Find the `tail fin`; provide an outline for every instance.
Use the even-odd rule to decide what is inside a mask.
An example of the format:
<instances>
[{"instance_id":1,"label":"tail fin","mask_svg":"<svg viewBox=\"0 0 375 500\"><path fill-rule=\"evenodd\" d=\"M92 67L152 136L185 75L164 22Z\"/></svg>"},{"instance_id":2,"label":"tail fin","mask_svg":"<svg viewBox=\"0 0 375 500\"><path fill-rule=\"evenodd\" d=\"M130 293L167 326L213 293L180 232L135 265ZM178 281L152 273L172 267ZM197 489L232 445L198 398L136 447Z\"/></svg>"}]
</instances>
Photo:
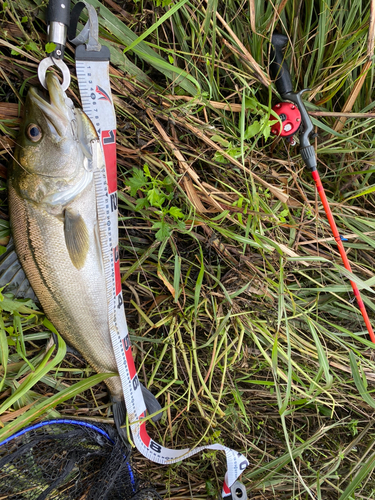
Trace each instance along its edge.
<instances>
[{"instance_id":1,"label":"tail fin","mask_svg":"<svg viewBox=\"0 0 375 500\"><path fill-rule=\"evenodd\" d=\"M157 413L156 415L152 417L153 422L157 422L161 419L163 414L161 405L160 404L150 390L146 388L143 384L141 384L141 388L143 397L145 402L148 413L151 414Z\"/></svg>"},{"instance_id":2,"label":"tail fin","mask_svg":"<svg viewBox=\"0 0 375 500\"><path fill-rule=\"evenodd\" d=\"M127 445L129 445L127 437L127 432L124 426L126 422L126 408L124 400L116 397L112 396L112 400L114 420L116 425L117 430L123 442ZM159 421L162 417L162 408L160 404L152 393L145 387L141 383L142 394L144 398L147 410L149 414L157 413L157 415L153 416L152 419L155 422Z\"/></svg>"}]
</instances>

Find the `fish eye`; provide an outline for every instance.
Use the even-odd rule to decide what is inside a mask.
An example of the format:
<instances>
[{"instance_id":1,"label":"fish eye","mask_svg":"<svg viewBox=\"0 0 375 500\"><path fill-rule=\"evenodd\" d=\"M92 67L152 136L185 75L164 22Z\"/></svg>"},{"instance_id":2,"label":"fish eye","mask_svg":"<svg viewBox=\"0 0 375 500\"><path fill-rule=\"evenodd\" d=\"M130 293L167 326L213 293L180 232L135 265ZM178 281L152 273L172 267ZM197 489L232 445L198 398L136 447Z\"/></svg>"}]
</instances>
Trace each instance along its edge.
<instances>
[{"instance_id":1,"label":"fish eye","mask_svg":"<svg viewBox=\"0 0 375 500\"><path fill-rule=\"evenodd\" d=\"M42 131L40 127L38 125L31 123L27 128L26 133L29 139L33 142L38 142L42 137Z\"/></svg>"}]
</instances>

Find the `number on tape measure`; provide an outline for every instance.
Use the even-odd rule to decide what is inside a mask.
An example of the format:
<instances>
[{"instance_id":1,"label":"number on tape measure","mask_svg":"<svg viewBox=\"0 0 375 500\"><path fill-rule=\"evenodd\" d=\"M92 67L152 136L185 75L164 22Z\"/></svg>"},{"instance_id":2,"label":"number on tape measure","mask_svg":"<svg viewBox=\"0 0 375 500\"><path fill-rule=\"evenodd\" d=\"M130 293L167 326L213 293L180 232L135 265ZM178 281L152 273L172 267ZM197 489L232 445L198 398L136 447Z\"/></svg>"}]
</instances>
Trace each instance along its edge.
<instances>
[{"instance_id":1,"label":"number on tape measure","mask_svg":"<svg viewBox=\"0 0 375 500\"><path fill-rule=\"evenodd\" d=\"M137 375L136 374L132 381L134 391L136 391L139 385L139 380Z\"/></svg>"},{"instance_id":2,"label":"number on tape measure","mask_svg":"<svg viewBox=\"0 0 375 500\"><path fill-rule=\"evenodd\" d=\"M111 210L112 212L117 210L118 206L118 202L117 191L116 193L112 193L110 196L111 204Z\"/></svg>"},{"instance_id":3,"label":"number on tape measure","mask_svg":"<svg viewBox=\"0 0 375 500\"><path fill-rule=\"evenodd\" d=\"M108 130L109 137L104 137L103 140L103 144L105 145L110 144L114 144L115 142L115 135L113 131L114 130L110 130L109 132Z\"/></svg>"},{"instance_id":4,"label":"number on tape measure","mask_svg":"<svg viewBox=\"0 0 375 500\"><path fill-rule=\"evenodd\" d=\"M117 304L117 308L120 309L123 304L123 301L122 294L120 293L117 298L118 302Z\"/></svg>"},{"instance_id":5,"label":"number on tape measure","mask_svg":"<svg viewBox=\"0 0 375 500\"><path fill-rule=\"evenodd\" d=\"M155 452L160 454L162 450L162 447L158 444L152 440L151 439L149 447Z\"/></svg>"}]
</instances>

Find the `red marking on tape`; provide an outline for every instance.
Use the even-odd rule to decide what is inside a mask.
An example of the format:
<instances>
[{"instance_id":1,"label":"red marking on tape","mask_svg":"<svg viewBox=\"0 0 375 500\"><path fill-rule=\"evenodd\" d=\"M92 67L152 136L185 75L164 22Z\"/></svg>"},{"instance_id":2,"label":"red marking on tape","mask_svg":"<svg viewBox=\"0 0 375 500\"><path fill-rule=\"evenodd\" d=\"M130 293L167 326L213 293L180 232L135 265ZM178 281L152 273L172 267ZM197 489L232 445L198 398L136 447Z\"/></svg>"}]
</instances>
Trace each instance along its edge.
<instances>
[{"instance_id":1,"label":"red marking on tape","mask_svg":"<svg viewBox=\"0 0 375 500\"><path fill-rule=\"evenodd\" d=\"M127 365L129 370L130 378L133 379L136 374L136 371L133 358L132 355L132 351L129 337L127 334L126 337L121 341L122 343L125 354Z\"/></svg>"},{"instance_id":2,"label":"red marking on tape","mask_svg":"<svg viewBox=\"0 0 375 500\"><path fill-rule=\"evenodd\" d=\"M121 284L120 265L119 254L118 245L117 247L113 249L114 258L114 262L115 278L116 296L121 292L122 288Z\"/></svg>"},{"instance_id":3,"label":"red marking on tape","mask_svg":"<svg viewBox=\"0 0 375 500\"><path fill-rule=\"evenodd\" d=\"M105 90L101 87L97 85L95 91L102 97L99 97L99 100L106 100L110 103L112 104L109 96Z\"/></svg>"},{"instance_id":4,"label":"red marking on tape","mask_svg":"<svg viewBox=\"0 0 375 500\"><path fill-rule=\"evenodd\" d=\"M150 447L149 446L151 439L147 433L146 428L146 422L144 422L140 425L139 434L141 439L144 444L148 447Z\"/></svg>"},{"instance_id":5,"label":"red marking on tape","mask_svg":"<svg viewBox=\"0 0 375 500\"><path fill-rule=\"evenodd\" d=\"M101 132L101 142L102 142L105 160L108 187L109 195L117 190L117 171L116 148L116 130L106 130Z\"/></svg>"},{"instance_id":6,"label":"red marking on tape","mask_svg":"<svg viewBox=\"0 0 375 500\"><path fill-rule=\"evenodd\" d=\"M224 480L223 490L225 494L230 494L231 492L225 481Z\"/></svg>"},{"instance_id":7,"label":"red marking on tape","mask_svg":"<svg viewBox=\"0 0 375 500\"><path fill-rule=\"evenodd\" d=\"M128 350L125 350L125 354L128 367L129 371L130 378L133 379L136 374L136 371L134 361L133 359L131 345Z\"/></svg>"}]
</instances>

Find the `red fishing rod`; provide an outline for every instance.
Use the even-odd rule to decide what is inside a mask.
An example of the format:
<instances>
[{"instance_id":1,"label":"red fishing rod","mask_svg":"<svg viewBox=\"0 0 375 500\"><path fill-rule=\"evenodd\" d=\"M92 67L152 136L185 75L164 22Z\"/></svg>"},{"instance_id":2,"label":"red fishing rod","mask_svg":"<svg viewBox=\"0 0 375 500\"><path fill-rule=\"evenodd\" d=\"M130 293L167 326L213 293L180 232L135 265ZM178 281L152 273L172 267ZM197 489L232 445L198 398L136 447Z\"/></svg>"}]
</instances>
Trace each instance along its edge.
<instances>
[{"instance_id":1,"label":"red fishing rod","mask_svg":"<svg viewBox=\"0 0 375 500\"><path fill-rule=\"evenodd\" d=\"M282 99L286 101L275 105L273 109L280 117L282 124L278 123L272 127L272 133L280 135L287 138L294 145L293 135L299 131L300 149L300 154L306 166L310 170L336 242L345 267L348 271L352 272L352 270L328 201L317 169L317 162L314 148L310 143L310 138L313 134L313 125L302 100L302 94L309 89L302 90L299 92L294 92L289 71L284 57L283 50L288 41L287 36L278 33L274 33L271 40L272 49L271 54L272 61L270 65L271 76L275 81L276 87ZM366 309L359 290L355 282L350 280L352 288L372 342L375 343L375 335Z\"/></svg>"}]
</instances>

